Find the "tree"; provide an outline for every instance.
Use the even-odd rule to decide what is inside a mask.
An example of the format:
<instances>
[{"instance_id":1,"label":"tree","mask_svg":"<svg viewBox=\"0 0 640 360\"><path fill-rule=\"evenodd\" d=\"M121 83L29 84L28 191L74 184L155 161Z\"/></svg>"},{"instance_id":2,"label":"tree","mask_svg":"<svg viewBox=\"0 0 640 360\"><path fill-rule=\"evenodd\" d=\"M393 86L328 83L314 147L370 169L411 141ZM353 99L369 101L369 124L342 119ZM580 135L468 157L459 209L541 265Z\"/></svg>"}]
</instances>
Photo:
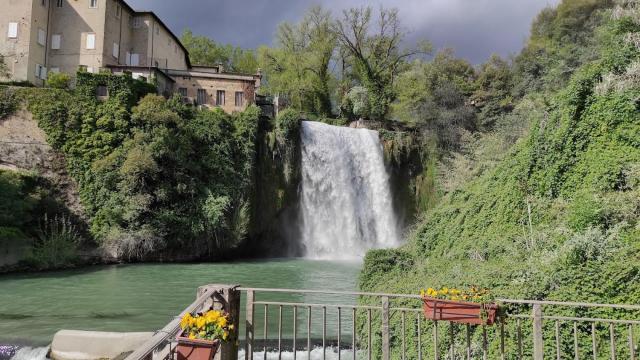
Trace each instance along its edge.
<instances>
[{"instance_id":1,"label":"tree","mask_svg":"<svg viewBox=\"0 0 640 360\"><path fill-rule=\"evenodd\" d=\"M189 52L189 56L192 63L197 65L210 66L221 64L230 71L248 73L256 73L258 66L256 56L254 51L235 47L229 44L225 45L219 44L213 40L204 36L194 35L192 31L188 29L183 32L181 37L181 41Z\"/></svg>"},{"instance_id":2,"label":"tree","mask_svg":"<svg viewBox=\"0 0 640 360\"><path fill-rule=\"evenodd\" d=\"M336 40L335 35L331 29L331 18L330 13L317 6L310 9L299 24L284 23L279 26L276 37L277 47L271 49L264 47L260 49L259 56L261 65L265 72L266 83L265 90L273 94L279 94L288 96L292 106L303 111L326 116L331 114L331 99L334 77L330 71L330 67L336 47Z\"/></svg>"},{"instance_id":3,"label":"tree","mask_svg":"<svg viewBox=\"0 0 640 360\"><path fill-rule=\"evenodd\" d=\"M416 61L412 63L409 69L400 74L396 89L399 98L393 105L393 115L405 122L411 123L428 135L435 134L439 145L443 149L456 150L460 145L460 130L465 129L475 129L475 109L467 103L468 96L475 90L475 71L472 65L467 61L456 57L451 49L446 49L437 53L431 62Z\"/></svg>"},{"instance_id":4,"label":"tree","mask_svg":"<svg viewBox=\"0 0 640 360\"><path fill-rule=\"evenodd\" d=\"M396 97L393 87L394 81L409 57L430 51L430 45L424 43L416 49L402 50L400 47L405 35L401 28L397 9L380 9L378 21L372 26L372 11L371 7L344 9L342 18L335 21L332 27L345 56L344 61L350 61L352 70L355 76L367 90L369 94L369 101L371 108L369 112L374 119L385 119L390 105Z\"/></svg>"}]
</instances>

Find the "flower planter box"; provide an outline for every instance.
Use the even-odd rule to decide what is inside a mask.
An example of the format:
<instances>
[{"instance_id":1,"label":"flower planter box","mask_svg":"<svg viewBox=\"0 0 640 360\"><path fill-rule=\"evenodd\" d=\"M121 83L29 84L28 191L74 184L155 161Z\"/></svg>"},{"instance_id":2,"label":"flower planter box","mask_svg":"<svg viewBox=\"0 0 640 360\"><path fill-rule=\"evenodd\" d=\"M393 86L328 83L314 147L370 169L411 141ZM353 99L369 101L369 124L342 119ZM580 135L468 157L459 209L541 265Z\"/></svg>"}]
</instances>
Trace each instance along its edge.
<instances>
[{"instance_id":1,"label":"flower planter box","mask_svg":"<svg viewBox=\"0 0 640 360\"><path fill-rule=\"evenodd\" d=\"M217 340L214 341L197 339L190 339L182 335L177 337L178 344L176 348L177 360L212 360L218 351L221 342Z\"/></svg>"},{"instance_id":2,"label":"flower planter box","mask_svg":"<svg viewBox=\"0 0 640 360\"><path fill-rule=\"evenodd\" d=\"M426 318L435 321L446 321L474 325L491 325L495 324L498 307L496 304L484 304L462 301L443 300L427 297L423 297L423 310Z\"/></svg>"}]
</instances>

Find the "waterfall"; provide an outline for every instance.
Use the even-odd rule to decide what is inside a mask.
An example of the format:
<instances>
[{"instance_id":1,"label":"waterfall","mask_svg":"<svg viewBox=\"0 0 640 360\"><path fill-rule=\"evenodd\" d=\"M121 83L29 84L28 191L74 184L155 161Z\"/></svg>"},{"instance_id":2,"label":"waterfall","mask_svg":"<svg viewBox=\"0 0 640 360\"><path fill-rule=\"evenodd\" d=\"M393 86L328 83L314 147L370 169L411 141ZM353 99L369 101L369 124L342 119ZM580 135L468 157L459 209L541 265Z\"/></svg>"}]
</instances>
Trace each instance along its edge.
<instances>
[{"instance_id":1,"label":"waterfall","mask_svg":"<svg viewBox=\"0 0 640 360\"><path fill-rule=\"evenodd\" d=\"M389 178L384 164L383 149L376 131L333 126L315 122L303 122L301 127L302 171L301 197L300 202L302 219L301 240L305 256L314 259L355 259L363 257L368 249L398 246L398 226L393 210Z\"/></svg>"}]
</instances>

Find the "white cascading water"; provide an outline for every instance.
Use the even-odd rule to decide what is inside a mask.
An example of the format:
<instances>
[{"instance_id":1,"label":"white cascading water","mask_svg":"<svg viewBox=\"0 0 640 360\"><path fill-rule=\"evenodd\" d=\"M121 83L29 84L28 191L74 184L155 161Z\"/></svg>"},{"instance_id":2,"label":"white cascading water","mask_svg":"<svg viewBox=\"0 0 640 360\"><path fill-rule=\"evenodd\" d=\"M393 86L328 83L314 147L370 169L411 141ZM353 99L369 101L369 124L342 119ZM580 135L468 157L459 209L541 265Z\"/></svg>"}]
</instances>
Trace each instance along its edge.
<instances>
[{"instance_id":1,"label":"white cascading water","mask_svg":"<svg viewBox=\"0 0 640 360\"><path fill-rule=\"evenodd\" d=\"M302 165L301 205L302 225L301 234L304 254L307 258L318 259L344 260L362 258L368 249L394 247L399 244L398 226L393 210L389 176L385 168L382 145L376 131L333 126L321 123L304 121L301 127Z\"/></svg>"}]
</instances>

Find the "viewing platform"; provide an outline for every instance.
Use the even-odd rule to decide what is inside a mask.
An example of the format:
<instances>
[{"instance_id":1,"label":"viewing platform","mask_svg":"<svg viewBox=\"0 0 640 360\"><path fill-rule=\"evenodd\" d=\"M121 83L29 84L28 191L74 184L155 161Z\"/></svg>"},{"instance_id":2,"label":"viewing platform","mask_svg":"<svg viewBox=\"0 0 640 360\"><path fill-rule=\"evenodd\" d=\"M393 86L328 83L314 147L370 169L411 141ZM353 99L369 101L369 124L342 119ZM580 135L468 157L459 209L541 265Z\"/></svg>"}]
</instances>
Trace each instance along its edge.
<instances>
[{"instance_id":1,"label":"viewing platform","mask_svg":"<svg viewBox=\"0 0 640 360\"><path fill-rule=\"evenodd\" d=\"M426 320L423 312L421 295L267 288L249 288L233 285L210 284L198 288L195 301L163 328L157 331L133 352L126 355L126 360L157 359L173 359L177 335L180 330L180 319L184 314L205 311L211 308L229 313L237 331L221 347L215 359L231 360L242 359L384 359L547 359L551 358L600 359L635 359L638 352L636 334L640 327L640 305L606 304L574 302L499 299L495 302L504 310L493 326L459 324L455 322ZM302 301L281 301L271 300L279 295L296 296Z\"/></svg>"}]
</instances>

